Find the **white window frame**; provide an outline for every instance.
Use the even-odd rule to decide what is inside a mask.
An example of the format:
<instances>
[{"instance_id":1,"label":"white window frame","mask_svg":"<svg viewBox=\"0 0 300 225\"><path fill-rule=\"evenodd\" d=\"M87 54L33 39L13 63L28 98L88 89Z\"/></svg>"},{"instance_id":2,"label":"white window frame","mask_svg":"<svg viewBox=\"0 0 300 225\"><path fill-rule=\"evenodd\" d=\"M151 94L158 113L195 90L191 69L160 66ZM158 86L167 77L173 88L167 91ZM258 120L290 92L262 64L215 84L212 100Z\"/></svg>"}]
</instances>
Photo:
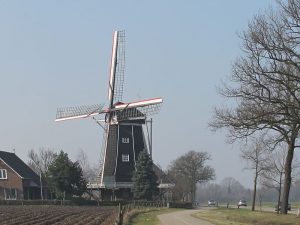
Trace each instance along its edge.
<instances>
[{"instance_id":1,"label":"white window frame","mask_svg":"<svg viewBox=\"0 0 300 225\"><path fill-rule=\"evenodd\" d=\"M122 162L129 162L129 158L130 160L129 155L129 154L122 154Z\"/></svg>"},{"instance_id":2,"label":"white window frame","mask_svg":"<svg viewBox=\"0 0 300 225\"><path fill-rule=\"evenodd\" d=\"M6 188L4 189L5 195L5 200L16 200L18 195L17 189L15 188Z\"/></svg>"},{"instance_id":3,"label":"white window frame","mask_svg":"<svg viewBox=\"0 0 300 225\"><path fill-rule=\"evenodd\" d=\"M129 144L130 140L129 137L122 137L122 143L127 144Z\"/></svg>"},{"instance_id":4,"label":"white window frame","mask_svg":"<svg viewBox=\"0 0 300 225\"><path fill-rule=\"evenodd\" d=\"M7 170L5 169L0 169L0 179L7 179Z\"/></svg>"}]
</instances>

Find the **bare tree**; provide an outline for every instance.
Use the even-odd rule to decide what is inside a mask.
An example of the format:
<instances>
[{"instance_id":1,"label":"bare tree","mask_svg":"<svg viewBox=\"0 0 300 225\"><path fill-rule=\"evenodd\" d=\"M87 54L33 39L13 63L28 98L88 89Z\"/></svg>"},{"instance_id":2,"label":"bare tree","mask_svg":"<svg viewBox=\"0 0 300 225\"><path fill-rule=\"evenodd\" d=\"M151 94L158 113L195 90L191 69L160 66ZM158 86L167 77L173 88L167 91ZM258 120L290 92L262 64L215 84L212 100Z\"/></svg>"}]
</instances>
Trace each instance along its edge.
<instances>
[{"instance_id":1,"label":"bare tree","mask_svg":"<svg viewBox=\"0 0 300 225\"><path fill-rule=\"evenodd\" d=\"M267 152L266 145L264 138L264 136L260 136L259 138L255 138L252 143L252 144L247 146L243 149L241 151L241 158L247 161L248 165L248 166L244 168L247 169L254 170L253 191L252 198L252 206L251 210L255 212L256 197L257 185L259 176L261 175L263 171L267 169L267 165L266 163L268 158L266 152Z\"/></svg>"},{"instance_id":2,"label":"bare tree","mask_svg":"<svg viewBox=\"0 0 300 225\"><path fill-rule=\"evenodd\" d=\"M87 182L95 182L96 179L99 173L99 169L98 166L94 165L89 162L87 154L82 150L84 149L79 149L79 151L77 155L77 160L83 171L83 176Z\"/></svg>"},{"instance_id":3,"label":"bare tree","mask_svg":"<svg viewBox=\"0 0 300 225\"><path fill-rule=\"evenodd\" d=\"M285 161L287 153L285 150L284 146L280 145L276 147L276 149L268 154L268 158L266 161L266 169L262 173L260 178L260 182L262 186L268 189L274 189L278 192L277 199L277 212L278 214L280 210L281 201L281 197L283 181L285 168ZM295 172L298 167L299 169L299 164L297 160L295 158L292 166L292 170L294 175L292 176L292 180L294 180Z\"/></svg>"},{"instance_id":4,"label":"bare tree","mask_svg":"<svg viewBox=\"0 0 300 225\"><path fill-rule=\"evenodd\" d=\"M206 201L210 199L214 199L218 202L228 203L228 204L232 203L237 204L238 200L244 199L246 200L251 198L252 193L250 189L246 188L237 180L231 177L225 177L219 184L215 183L202 183L199 185L199 189L197 191L197 196L198 200L203 202L204 200Z\"/></svg>"},{"instance_id":5,"label":"bare tree","mask_svg":"<svg viewBox=\"0 0 300 225\"><path fill-rule=\"evenodd\" d=\"M55 159L56 159L57 155L54 151L50 149L46 149L41 147L37 152L33 149L31 149L28 153L28 157L29 159L28 164L30 168L31 168L39 175L40 179L40 183L41 199L44 199L44 186L43 181L48 178L47 177L47 173L49 168Z\"/></svg>"},{"instance_id":6,"label":"bare tree","mask_svg":"<svg viewBox=\"0 0 300 225\"><path fill-rule=\"evenodd\" d=\"M244 198L247 196L246 193L245 189L241 183L234 178L232 177L225 177L221 182L221 186L223 190L223 199L226 201L230 201L234 200L237 201L242 198Z\"/></svg>"},{"instance_id":7,"label":"bare tree","mask_svg":"<svg viewBox=\"0 0 300 225\"><path fill-rule=\"evenodd\" d=\"M33 149L31 149L28 153L28 157L29 159L28 164L36 173L41 174L44 176L47 172L50 166L56 157L58 155L51 149L46 149L42 147L37 151L36 151Z\"/></svg>"},{"instance_id":8,"label":"bare tree","mask_svg":"<svg viewBox=\"0 0 300 225\"><path fill-rule=\"evenodd\" d=\"M197 183L204 182L214 179L215 175L214 169L209 166L205 165L207 161L211 159L209 154L205 152L190 151L173 161L169 167L169 174L173 174L173 178L181 183L184 192L191 194L191 200L193 201L195 200L196 188Z\"/></svg>"},{"instance_id":9,"label":"bare tree","mask_svg":"<svg viewBox=\"0 0 300 225\"><path fill-rule=\"evenodd\" d=\"M300 127L300 96L299 92L300 88L300 50L299 46L300 42L300 0L289 0L287 1L278 1L279 10L275 11L271 9L264 14L255 16L253 20L248 24L248 30L241 34L244 55L237 59L233 66L233 70L231 75L232 87L225 84L220 92L223 96L237 100L237 105L235 108L229 107L219 108L215 109L214 119L210 124L214 129L224 128L228 129L229 139L233 141L237 139L245 138L263 130L273 134L275 143L284 142L287 144L287 154L285 162L285 172L282 213L286 214L291 183L292 162L295 148L298 147L297 143Z\"/></svg>"},{"instance_id":10,"label":"bare tree","mask_svg":"<svg viewBox=\"0 0 300 225\"><path fill-rule=\"evenodd\" d=\"M223 200L222 197L222 188L219 184L213 183L200 183L202 184L198 185L197 192L197 201L207 201L211 199L216 201L217 202Z\"/></svg>"},{"instance_id":11,"label":"bare tree","mask_svg":"<svg viewBox=\"0 0 300 225\"><path fill-rule=\"evenodd\" d=\"M177 174L176 170L172 169L174 168L169 168L166 172L167 176L171 178L172 182L176 183L175 184L175 186L172 191L172 199L175 201L183 201L181 202L189 201L190 199L191 194L190 192L190 188L187 181L187 178L181 175L182 174Z\"/></svg>"},{"instance_id":12,"label":"bare tree","mask_svg":"<svg viewBox=\"0 0 300 225\"><path fill-rule=\"evenodd\" d=\"M265 187L269 189L273 188L278 192L277 205L277 213L279 213L279 208L281 199L282 185L284 173L284 165L286 156L286 152L282 151L274 150L274 152L273 153L269 155L268 165L268 169L262 172L260 183Z\"/></svg>"},{"instance_id":13,"label":"bare tree","mask_svg":"<svg viewBox=\"0 0 300 225\"><path fill-rule=\"evenodd\" d=\"M102 199L100 187L100 162L97 164L91 164L86 153L85 153L83 149L79 149L77 156L77 161L82 169L83 173L83 177L88 184L93 188L87 189L86 193L93 199L97 201L99 207Z\"/></svg>"}]
</instances>

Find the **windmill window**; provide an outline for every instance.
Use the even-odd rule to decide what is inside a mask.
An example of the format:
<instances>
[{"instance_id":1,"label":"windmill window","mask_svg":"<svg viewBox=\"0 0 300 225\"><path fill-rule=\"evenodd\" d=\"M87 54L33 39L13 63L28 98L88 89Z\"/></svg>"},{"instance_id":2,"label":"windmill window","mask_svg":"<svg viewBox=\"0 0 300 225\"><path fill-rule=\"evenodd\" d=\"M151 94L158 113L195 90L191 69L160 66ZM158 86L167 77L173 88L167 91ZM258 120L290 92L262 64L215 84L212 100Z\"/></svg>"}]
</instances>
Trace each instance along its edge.
<instances>
[{"instance_id":1,"label":"windmill window","mask_svg":"<svg viewBox=\"0 0 300 225\"><path fill-rule=\"evenodd\" d=\"M122 162L129 162L129 154L122 154Z\"/></svg>"},{"instance_id":2,"label":"windmill window","mask_svg":"<svg viewBox=\"0 0 300 225\"><path fill-rule=\"evenodd\" d=\"M124 143L128 144L129 142L129 138L128 137L126 138L122 138L122 143Z\"/></svg>"},{"instance_id":3,"label":"windmill window","mask_svg":"<svg viewBox=\"0 0 300 225\"><path fill-rule=\"evenodd\" d=\"M7 170L5 169L0 169L0 179L7 179Z\"/></svg>"}]
</instances>

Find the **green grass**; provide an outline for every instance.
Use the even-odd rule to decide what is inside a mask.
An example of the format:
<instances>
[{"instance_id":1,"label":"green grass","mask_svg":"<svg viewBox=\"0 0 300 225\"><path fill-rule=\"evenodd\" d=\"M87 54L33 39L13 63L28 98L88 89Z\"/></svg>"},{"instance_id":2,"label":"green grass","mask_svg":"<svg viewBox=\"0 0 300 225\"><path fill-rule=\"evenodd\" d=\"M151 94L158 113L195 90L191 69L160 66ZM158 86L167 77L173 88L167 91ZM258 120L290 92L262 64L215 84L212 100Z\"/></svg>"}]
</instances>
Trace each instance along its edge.
<instances>
[{"instance_id":1,"label":"green grass","mask_svg":"<svg viewBox=\"0 0 300 225\"><path fill-rule=\"evenodd\" d=\"M292 209L293 208L300 208L300 203L298 202L291 202Z\"/></svg>"},{"instance_id":2,"label":"green grass","mask_svg":"<svg viewBox=\"0 0 300 225\"><path fill-rule=\"evenodd\" d=\"M297 218L296 215L286 215L276 214L272 212L263 212L257 211L253 212L247 209L233 209L220 208L218 209L210 210L197 213L192 216L203 219L208 221L216 225L300 225L300 218Z\"/></svg>"},{"instance_id":3,"label":"green grass","mask_svg":"<svg viewBox=\"0 0 300 225\"><path fill-rule=\"evenodd\" d=\"M275 208L275 205L277 205L277 202L262 202L262 207L270 207ZM293 209L294 208L300 208L300 202L290 202ZM256 202L256 207L259 207L259 202ZM251 206L251 202L249 202L250 207Z\"/></svg>"},{"instance_id":4,"label":"green grass","mask_svg":"<svg viewBox=\"0 0 300 225\"><path fill-rule=\"evenodd\" d=\"M179 210L183 210L181 209L155 209L148 211L139 213L130 218L128 225L158 225L160 224L159 220L157 216L161 214L172 212Z\"/></svg>"},{"instance_id":5,"label":"green grass","mask_svg":"<svg viewBox=\"0 0 300 225\"><path fill-rule=\"evenodd\" d=\"M275 205L277 205L277 202L262 202L262 207L267 207L274 208L275 210ZM293 208L300 208L300 202L291 202L292 209ZM237 207L237 202L230 202L229 206L232 207ZM256 206L255 206L258 210L260 206L260 205L259 201L256 201ZM227 203L226 202L223 202L219 203L219 206L226 206ZM247 202L249 207L251 207L252 203L253 202L249 201Z\"/></svg>"}]
</instances>

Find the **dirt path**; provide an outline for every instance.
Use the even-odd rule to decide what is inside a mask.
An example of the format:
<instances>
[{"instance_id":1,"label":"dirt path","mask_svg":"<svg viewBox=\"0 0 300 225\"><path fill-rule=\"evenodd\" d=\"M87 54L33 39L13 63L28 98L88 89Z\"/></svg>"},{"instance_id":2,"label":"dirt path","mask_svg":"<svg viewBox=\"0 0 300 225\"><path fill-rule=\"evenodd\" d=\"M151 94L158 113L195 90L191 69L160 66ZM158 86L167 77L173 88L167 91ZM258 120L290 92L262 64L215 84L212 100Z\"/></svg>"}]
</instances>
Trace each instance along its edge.
<instances>
[{"instance_id":1,"label":"dirt path","mask_svg":"<svg viewBox=\"0 0 300 225\"><path fill-rule=\"evenodd\" d=\"M193 214L198 212L201 210L183 210L185 211L180 211L164 214L159 215L158 217L162 225L214 225L210 223L209 222L192 217L191 214Z\"/></svg>"}]
</instances>

